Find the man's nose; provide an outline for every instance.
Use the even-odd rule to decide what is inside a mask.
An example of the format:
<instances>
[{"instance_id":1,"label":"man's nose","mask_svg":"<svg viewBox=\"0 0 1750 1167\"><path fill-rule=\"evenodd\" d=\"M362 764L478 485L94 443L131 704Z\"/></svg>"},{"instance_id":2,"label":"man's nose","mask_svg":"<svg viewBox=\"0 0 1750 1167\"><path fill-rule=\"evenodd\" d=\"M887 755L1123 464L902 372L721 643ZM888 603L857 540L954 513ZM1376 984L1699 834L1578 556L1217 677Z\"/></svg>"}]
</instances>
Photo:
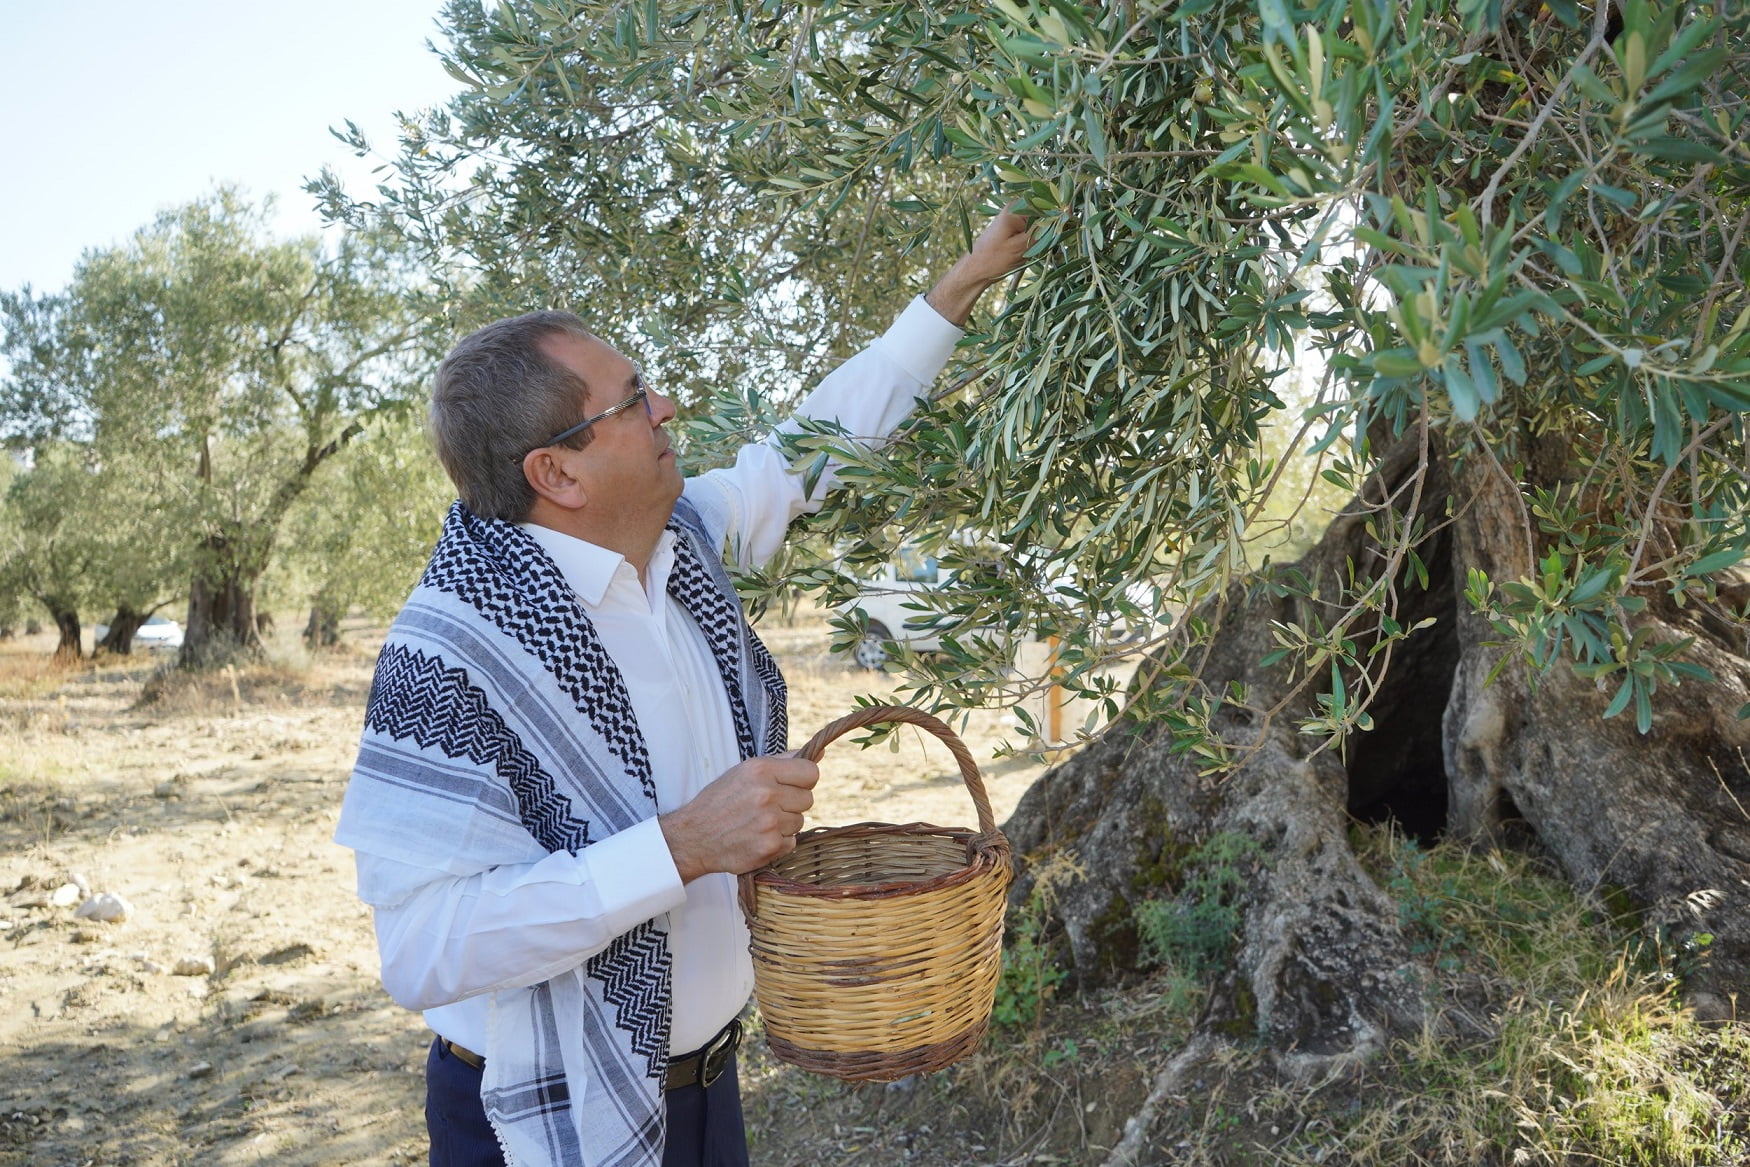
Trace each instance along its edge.
<instances>
[{"instance_id":1,"label":"man's nose","mask_svg":"<svg viewBox=\"0 0 1750 1167\"><path fill-rule=\"evenodd\" d=\"M662 393L653 389L646 389L646 407L653 426L660 426L673 418L677 411L673 401Z\"/></svg>"}]
</instances>

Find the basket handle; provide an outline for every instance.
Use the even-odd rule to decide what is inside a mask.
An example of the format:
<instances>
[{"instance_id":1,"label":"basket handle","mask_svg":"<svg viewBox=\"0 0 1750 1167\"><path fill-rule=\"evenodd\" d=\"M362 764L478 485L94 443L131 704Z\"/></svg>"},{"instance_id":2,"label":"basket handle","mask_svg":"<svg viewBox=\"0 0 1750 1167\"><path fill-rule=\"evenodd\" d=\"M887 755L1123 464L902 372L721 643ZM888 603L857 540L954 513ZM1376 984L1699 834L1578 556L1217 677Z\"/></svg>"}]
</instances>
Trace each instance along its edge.
<instances>
[{"instance_id":1,"label":"basket handle","mask_svg":"<svg viewBox=\"0 0 1750 1167\"><path fill-rule=\"evenodd\" d=\"M819 763L827 744L854 730L886 722L896 722L916 725L931 732L945 744L957 762L976 811L981 836L992 836L997 832L994 817L977 765L965 744L944 722L929 714L908 706L876 705L861 708L827 725L814 735L798 752L798 756Z\"/></svg>"}]
</instances>

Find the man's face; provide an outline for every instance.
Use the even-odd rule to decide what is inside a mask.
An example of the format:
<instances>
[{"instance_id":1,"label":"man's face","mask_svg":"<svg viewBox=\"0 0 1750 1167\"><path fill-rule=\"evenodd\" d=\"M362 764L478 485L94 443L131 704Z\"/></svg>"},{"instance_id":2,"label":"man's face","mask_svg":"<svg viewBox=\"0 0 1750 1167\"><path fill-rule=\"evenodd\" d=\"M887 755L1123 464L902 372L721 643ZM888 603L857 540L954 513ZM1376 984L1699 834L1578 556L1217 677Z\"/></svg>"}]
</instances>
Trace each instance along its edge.
<instances>
[{"instance_id":1,"label":"man's face","mask_svg":"<svg viewBox=\"0 0 1750 1167\"><path fill-rule=\"evenodd\" d=\"M590 508L610 508L628 518L645 510L665 523L684 484L664 424L676 415L672 401L642 383L637 367L601 340L561 334L546 338L541 347L548 356L577 374L588 388L586 399L578 403L578 420L612 408L644 388L648 394L645 408L631 407L590 426L591 441L578 452L555 447L555 453L564 457L570 473L583 483Z\"/></svg>"}]
</instances>

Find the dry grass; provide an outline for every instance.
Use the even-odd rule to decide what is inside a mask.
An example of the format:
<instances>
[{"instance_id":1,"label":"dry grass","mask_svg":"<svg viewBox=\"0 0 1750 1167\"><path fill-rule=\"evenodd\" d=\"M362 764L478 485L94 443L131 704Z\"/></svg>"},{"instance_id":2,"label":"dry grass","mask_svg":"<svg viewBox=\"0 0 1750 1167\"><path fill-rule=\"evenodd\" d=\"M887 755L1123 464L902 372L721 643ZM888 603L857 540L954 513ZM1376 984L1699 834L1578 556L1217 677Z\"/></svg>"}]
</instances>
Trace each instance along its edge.
<instances>
[{"instance_id":1,"label":"dry grass","mask_svg":"<svg viewBox=\"0 0 1750 1167\"><path fill-rule=\"evenodd\" d=\"M326 702L331 696L326 685L306 667L271 661L228 666L210 673L190 673L168 668L155 673L145 682L136 709L156 715L192 719L236 714L244 708L285 708L308 702L314 697Z\"/></svg>"},{"instance_id":2,"label":"dry grass","mask_svg":"<svg viewBox=\"0 0 1750 1167\"><path fill-rule=\"evenodd\" d=\"M195 678L167 672L163 656L53 665L44 645L0 645L0 825L10 844L0 866L9 879L83 869L135 897L141 913L118 950L147 949L162 964L194 944L220 961L211 999L188 999L178 978L98 975L69 918L17 915L3 981L44 1019L21 1012L7 1038L3 1125L22 1112L44 1121L0 1136L0 1163L109 1161L124 1142L138 1164L251 1161L397 1163L417 1160L418 1020L385 1006L374 980L374 949L342 855L328 841L374 653L373 632L355 629L350 650L310 661L287 635L269 662ZM1362 857L1397 903L1437 1021L1352 1077L1286 1086L1261 1051L1235 1045L1199 1069L1164 1103L1141 1162L1180 1165L1696 1165L1744 1162L1750 1139L1750 1039L1740 1027L1705 1028L1680 1006L1669 956L1640 943L1638 926L1525 857L1417 847L1383 830L1356 834ZM754 1160L764 1165L1101 1163L1194 1026L1202 995L1179 974L1144 974L1122 991L1082 997L1010 951L1017 988L1032 978L1040 1003L992 1032L979 1054L937 1076L890 1086L850 1087L774 1064L755 1039L743 1067ZM834 748L822 791L821 821L965 819L966 797L943 750L896 738L902 754ZM762 627L793 681L798 735L884 684L827 655L822 627L801 620ZM93 1078L116 1110L79 1133L81 1084L54 1078L91 1048L116 1061ZM1036 772L994 763L986 770L1001 819ZM974 721L985 752L1006 732L994 712ZM186 1080L176 1068L201 1057L221 1068L212 1079ZM266 960L301 943L318 952L294 967ZM129 1084L169 1072L168 1085L136 1095ZM295 1154L288 1143L315 1129L322 1139ZM279 1076L294 1049L308 1075ZM292 1018L281 998L322 1008Z\"/></svg>"},{"instance_id":3,"label":"dry grass","mask_svg":"<svg viewBox=\"0 0 1750 1167\"><path fill-rule=\"evenodd\" d=\"M0 700L13 701L44 697L52 693L83 667L82 663L65 661L36 652L17 652L15 643L0 651Z\"/></svg>"}]
</instances>

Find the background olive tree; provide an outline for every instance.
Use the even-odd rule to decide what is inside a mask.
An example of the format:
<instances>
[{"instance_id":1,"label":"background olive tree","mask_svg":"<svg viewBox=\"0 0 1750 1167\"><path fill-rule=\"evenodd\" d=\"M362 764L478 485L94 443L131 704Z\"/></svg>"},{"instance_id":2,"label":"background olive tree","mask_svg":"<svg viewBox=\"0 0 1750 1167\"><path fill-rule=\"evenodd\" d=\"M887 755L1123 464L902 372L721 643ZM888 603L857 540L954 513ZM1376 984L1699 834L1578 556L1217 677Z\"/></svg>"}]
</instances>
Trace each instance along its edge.
<instances>
[{"instance_id":1,"label":"background olive tree","mask_svg":"<svg viewBox=\"0 0 1750 1167\"><path fill-rule=\"evenodd\" d=\"M1017 634L1055 636L1065 683L1105 702L1115 728L1033 789L1009 828L1023 851L1099 857L1053 907L1083 979L1127 967L1137 947L1133 906L1169 881L1188 841L1236 831L1260 842L1226 1008L1281 1048L1342 1057L1424 1018L1396 915L1349 850L1347 816L1394 816L1424 831L1543 849L1581 887L1624 886L1702 993L1750 984L1750 887L1744 609L1735 569L1746 550L1744 413L1750 406L1749 10L1715 3L1322 0L941 3L532 2L448 5L446 64L466 89L445 111L407 122L394 175L365 199L316 183L334 212L464 256L462 285L495 307L557 300L601 319L611 340L653 346L694 409L694 462L761 427L798 381L876 332L993 207L1019 199L1036 219L1032 265L974 327L959 362L898 444L871 456L824 432L797 439L809 465L837 450L851 488L758 588L846 594L854 571L918 540L954 568L969 536L1006 547L1003 572L961 572L933 605L950 634L944 654L910 669L918 700L950 706L1013 699ZM1294 513L1278 493L1304 458L1353 501L1295 564L1258 555L1257 526ZM1147 659L1123 693L1107 678L1114 653L1140 649ZM1141 647L1115 643L1113 628L1171 615ZM1312 404L1290 407L1287 379L1313 377ZM1278 456L1262 437L1295 434Z\"/></svg>"},{"instance_id":2,"label":"background olive tree","mask_svg":"<svg viewBox=\"0 0 1750 1167\"><path fill-rule=\"evenodd\" d=\"M0 383L0 413L9 443L22 450L68 447L87 472L80 506L63 517L95 551L81 604L112 605L125 632L170 595L187 595L189 618L180 663L197 667L258 646L255 592L274 554L284 517L328 461L366 431L379 412L422 397L430 362L422 344L428 328L410 297L415 274L384 240L354 233L326 248L313 239L282 241L267 237L260 211L231 189L165 213L122 246L86 253L63 291L41 294L27 288L0 297L0 321L10 372Z\"/></svg>"}]
</instances>

